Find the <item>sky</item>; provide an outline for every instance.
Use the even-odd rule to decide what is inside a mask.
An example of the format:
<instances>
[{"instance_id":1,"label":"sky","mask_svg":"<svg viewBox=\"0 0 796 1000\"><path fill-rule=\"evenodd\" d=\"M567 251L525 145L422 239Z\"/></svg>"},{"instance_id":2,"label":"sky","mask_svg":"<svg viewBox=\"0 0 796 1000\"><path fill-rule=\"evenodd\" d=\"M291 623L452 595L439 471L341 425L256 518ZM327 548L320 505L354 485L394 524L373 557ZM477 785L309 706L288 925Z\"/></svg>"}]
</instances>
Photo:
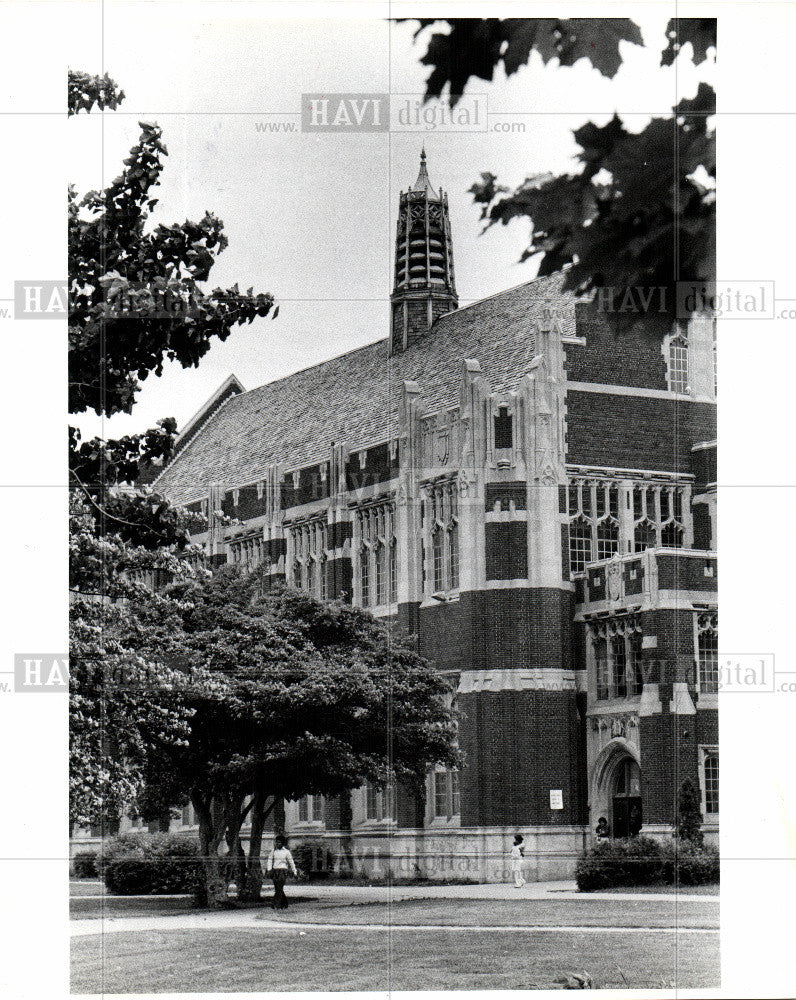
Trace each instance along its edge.
<instances>
[{"instance_id":1,"label":"sky","mask_svg":"<svg viewBox=\"0 0 796 1000\"><path fill-rule=\"evenodd\" d=\"M412 101L421 97L428 68L419 63L426 43L413 40L414 24L393 24L381 19L300 20L266 17L252 4L117 3L105 5L104 33L93 4L86 8L70 40L70 68L111 74L128 96L118 111L74 117L68 123L68 176L81 193L112 181L139 132L138 121L159 123L168 152L151 224L200 219L208 209L223 220L229 244L210 275L210 284L272 293L280 305L279 316L235 329L227 342L215 344L195 370L168 363L161 378L147 378L132 413L104 420L84 414L75 421L85 434L117 435L142 430L166 415L185 423L231 372L249 389L386 336L392 283L393 245L399 192L416 179L420 149L425 145L432 184L448 191L458 294L462 305L533 278L536 265L517 263L528 237L527 220L486 231L468 188L487 170L509 187L536 173L576 171L574 130L588 120L603 125L617 111L631 130L642 129L652 114L665 114L680 98L693 96L706 71L681 58L673 68L659 67L668 10L635 18L646 40L643 48L623 43L624 64L611 82L582 61L572 68L544 67L536 56L508 81L500 69L492 82L471 80L465 93L483 95L488 111L488 132L396 131L347 135L300 132L301 93L390 93ZM269 131L273 124L296 131Z\"/></svg>"}]
</instances>

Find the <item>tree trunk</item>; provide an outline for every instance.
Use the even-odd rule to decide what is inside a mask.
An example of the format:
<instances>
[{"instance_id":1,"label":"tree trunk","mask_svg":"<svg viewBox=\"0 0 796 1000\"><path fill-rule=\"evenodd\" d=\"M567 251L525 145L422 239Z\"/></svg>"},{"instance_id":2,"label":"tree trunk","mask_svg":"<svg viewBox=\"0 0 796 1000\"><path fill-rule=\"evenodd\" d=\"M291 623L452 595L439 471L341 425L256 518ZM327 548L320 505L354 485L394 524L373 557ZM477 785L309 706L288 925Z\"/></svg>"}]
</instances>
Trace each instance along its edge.
<instances>
[{"instance_id":1,"label":"tree trunk","mask_svg":"<svg viewBox=\"0 0 796 1000\"><path fill-rule=\"evenodd\" d=\"M285 806L283 797L275 800L274 807L274 833L276 837L278 835L285 836Z\"/></svg>"},{"instance_id":2,"label":"tree trunk","mask_svg":"<svg viewBox=\"0 0 796 1000\"><path fill-rule=\"evenodd\" d=\"M220 808L219 804L203 796L197 796L191 798L199 821L200 854L204 873L204 881L197 886L195 901L197 906L217 908L227 905L227 886L221 872L221 860L218 854L218 849L223 839L227 823L226 810Z\"/></svg>"},{"instance_id":3,"label":"tree trunk","mask_svg":"<svg viewBox=\"0 0 796 1000\"><path fill-rule=\"evenodd\" d=\"M350 792L346 791L340 794L340 814L339 825L341 833L340 855L338 861L338 871L345 876L352 876L355 872L352 831L352 809Z\"/></svg>"},{"instance_id":4,"label":"tree trunk","mask_svg":"<svg viewBox=\"0 0 796 1000\"><path fill-rule=\"evenodd\" d=\"M263 882L263 876L261 860L261 850L265 822L268 816L274 808L275 799L266 810L265 805L267 795L264 790L259 790L255 793L252 809L248 860L246 864L246 875L239 898L248 902L256 902L260 901Z\"/></svg>"},{"instance_id":5,"label":"tree trunk","mask_svg":"<svg viewBox=\"0 0 796 1000\"><path fill-rule=\"evenodd\" d=\"M228 829L226 833L226 839L228 847L227 860L229 864L229 870L228 874L237 885L239 898L244 884L246 873L246 858L240 836L238 831Z\"/></svg>"}]
</instances>

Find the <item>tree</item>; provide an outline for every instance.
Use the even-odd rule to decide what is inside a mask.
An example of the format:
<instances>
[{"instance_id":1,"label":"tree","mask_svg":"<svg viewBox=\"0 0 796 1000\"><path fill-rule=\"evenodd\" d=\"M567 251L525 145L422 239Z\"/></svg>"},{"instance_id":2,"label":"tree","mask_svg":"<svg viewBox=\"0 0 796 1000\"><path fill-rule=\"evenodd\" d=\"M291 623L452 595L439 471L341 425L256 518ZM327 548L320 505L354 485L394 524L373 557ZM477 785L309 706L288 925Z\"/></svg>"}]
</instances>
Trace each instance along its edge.
<instances>
[{"instance_id":1,"label":"tree","mask_svg":"<svg viewBox=\"0 0 796 1000\"><path fill-rule=\"evenodd\" d=\"M193 579L196 575L190 536L204 520L174 506L150 489L123 488L137 480L144 465L169 459L177 430L174 418L165 418L152 430L118 439L82 441L78 430L70 427L70 589L75 600L71 608L70 807L72 821L85 825L116 816L143 795L143 762L181 739L190 710L185 699L188 680L151 650L149 657L140 656L140 621L142 578ZM69 401L72 414L92 409L101 416L130 411L142 381L152 373L160 375L165 360L176 360L185 367L198 364L215 339L225 340L235 326L271 312L272 296L202 287L218 254L227 246L221 221L209 213L199 222L149 226L150 216L158 201L153 195L167 154L158 126L140 122L141 133L120 174L104 191L90 191L81 199L71 187L68 200L69 264ZM70 70L68 81L68 114L118 108L125 95L107 74L101 77Z\"/></svg>"},{"instance_id":2,"label":"tree","mask_svg":"<svg viewBox=\"0 0 796 1000\"><path fill-rule=\"evenodd\" d=\"M122 551L126 567L131 565L126 547L107 539L98 540L93 532L94 520L84 510L79 498L72 498L71 537L73 564L86 566L79 593L70 606L70 717L69 740L70 762L70 824L111 826L125 808L135 804L144 787L144 772L151 755L175 749L189 734L188 721L191 711L186 698L189 676L164 664L160 658L143 652L137 596L144 589L120 578L109 588L115 596L126 595L121 602L96 593L97 582L91 568L97 561L117 559ZM174 607L163 622L174 621ZM85 559L73 550L82 549Z\"/></svg>"},{"instance_id":3,"label":"tree","mask_svg":"<svg viewBox=\"0 0 796 1000\"><path fill-rule=\"evenodd\" d=\"M124 163L124 170L102 191L90 191L80 198L70 186L68 203L69 301L69 407L72 414L90 411L106 416L131 411L142 383L150 374L161 375L165 361L177 361L185 368L197 365L216 340L226 341L235 326L272 313L273 296L232 288L207 290L203 286L217 257L228 246L221 220L208 212L197 222L150 226L150 216L158 201L154 195L167 153L159 126L140 121L141 134ZM165 461L172 452L177 427L173 418L165 418L153 430L115 440L82 442L78 429L70 428L70 476L73 486L86 494L98 509L99 531L122 524L133 543L186 546L189 532L181 530L169 504L140 491L112 492L118 483L135 483L143 463ZM118 108L125 96L112 79L70 71L68 83L68 114ZM135 537L140 522L142 538Z\"/></svg>"},{"instance_id":4,"label":"tree","mask_svg":"<svg viewBox=\"0 0 796 1000\"><path fill-rule=\"evenodd\" d=\"M700 846L703 842L703 834L701 829L702 817L699 793L691 778L686 778L682 783L678 792L677 813L677 835L680 839Z\"/></svg>"},{"instance_id":5,"label":"tree","mask_svg":"<svg viewBox=\"0 0 796 1000\"><path fill-rule=\"evenodd\" d=\"M266 818L278 802L310 794L335 796L361 786L366 779L381 784L395 780L419 796L430 766L458 762L454 718L447 704L450 687L404 638L362 610L338 603L324 604L307 595L290 590L260 594L261 576L240 577L230 568L203 585L183 584L170 590L164 600L175 601L181 610L181 624L169 621L162 625L156 608L139 638L145 649L160 650L165 660L199 667L215 680L215 686L193 685L190 691L190 735L184 743L158 746L146 774L148 786L163 803L189 794L198 818L200 847L207 874L202 902L219 906L227 897L218 852L224 839L240 861L244 897L258 898L262 881L260 850ZM250 850L247 858L240 844L240 829L251 813Z\"/></svg>"},{"instance_id":6,"label":"tree","mask_svg":"<svg viewBox=\"0 0 796 1000\"><path fill-rule=\"evenodd\" d=\"M715 93L703 82L694 100L681 100L670 117L655 118L638 134L629 133L617 115L603 128L589 122L574 133L579 148L580 172L555 177L549 174L530 176L513 191L497 183L495 175L486 173L470 188L487 227L519 218L530 219L530 240L520 259L538 257L540 276L563 270L565 288L586 295L602 288L615 289L617 302L641 289L667 289L665 313L649 313L645 320L661 323L655 332L668 332L677 309L676 281L700 286L715 279L715 135L710 123L715 111ZM448 29L431 33L422 63L431 67L425 98L440 97L446 89L454 105L472 77L491 81L498 65L510 76L529 63L533 52L546 64L556 58L561 68L586 58L602 76L613 79L622 62L621 44L642 45L640 29L629 19L420 19L415 38L434 24ZM697 66L716 55L716 19L672 19L667 26L667 43L660 64L670 66L687 45ZM618 330L632 323L638 316L617 310L607 315ZM692 308L697 297L682 301L681 308Z\"/></svg>"}]
</instances>

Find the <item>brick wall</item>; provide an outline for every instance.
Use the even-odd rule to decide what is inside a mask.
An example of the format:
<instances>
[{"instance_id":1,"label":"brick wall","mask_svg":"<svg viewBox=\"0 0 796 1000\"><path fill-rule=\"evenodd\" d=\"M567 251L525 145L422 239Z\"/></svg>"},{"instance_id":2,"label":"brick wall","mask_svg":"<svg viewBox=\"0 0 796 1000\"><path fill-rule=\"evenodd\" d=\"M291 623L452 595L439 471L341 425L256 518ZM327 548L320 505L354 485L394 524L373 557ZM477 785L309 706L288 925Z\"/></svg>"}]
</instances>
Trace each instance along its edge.
<instances>
[{"instance_id":1,"label":"brick wall","mask_svg":"<svg viewBox=\"0 0 796 1000\"><path fill-rule=\"evenodd\" d=\"M573 391L567 391L567 461L576 464L635 469L668 470L689 473L692 467L691 447L694 443L716 437L716 405L679 400Z\"/></svg>"},{"instance_id":2,"label":"brick wall","mask_svg":"<svg viewBox=\"0 0 796 1000\"><path fill-rule=\"evenodd\" d=\"M508 522L488 522L485 525L486 580L514 580L528 578L528 529L526 521L510 521Z\"/></svg>"},{"instance_id":3,"label":"brick wall","mask_svg":"<svg viewBox=\"0 0 796 1000\"><path fill-rule=\"evenodd\" d=\"M661 338L636 329L616 333L594 305L581 303L576 306L576 335L586 338L586 345L565 344L567 378L578 381L667 390L665 360L661 352Z\"/></svg>"},{"instance_id":4,"label":"brick wall","mask_svg":"<svg viewBox=\"0 0 796 1000\"><path fill-rule=\"evenodd\" d=\"M396 624L417 635L419 653L433 661L440 670L485 669L508 670L541 667L561 668L572 666L572 633L573 597L571 593L550 588L526 589L512 588L462 593L458 602L419 609L418 605L401 605Z\"/></svg>"},{"instance_id":5,"label":"brick wall","mask_svg":"<svg viewBox=\"0 0 796 1000\"><path fill-rule=\"evenodd\" d=\"M460 744L465 756L465 765L461 772L462 826L495 825L567 825L585 822L585 763L583 759L584 731L574 691L484 691L461 695L458 700L463 717L460 723ZM562 789L564 810L550 810L550 789Z\"/></svg>"}]
</instances>

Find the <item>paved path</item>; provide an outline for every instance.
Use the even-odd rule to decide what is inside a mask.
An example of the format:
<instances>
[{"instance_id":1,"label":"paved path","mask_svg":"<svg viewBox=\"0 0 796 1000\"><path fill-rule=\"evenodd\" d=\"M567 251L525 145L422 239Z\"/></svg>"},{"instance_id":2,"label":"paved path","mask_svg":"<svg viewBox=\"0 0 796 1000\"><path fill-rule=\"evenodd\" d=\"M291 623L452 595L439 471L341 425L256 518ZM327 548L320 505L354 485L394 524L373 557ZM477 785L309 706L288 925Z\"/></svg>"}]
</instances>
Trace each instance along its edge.
<instances>
[{"instance_id":1,"label":"paved path","mask_svg":"<svg viewBox=\"0 0 796 1000\"><path fill-rule=\"evenodd\" d=\"M270 919L258 908L164 915L130 916L107 914L91 918L76 918L69 921L72 936L115 933L128 931L256 929L304 934L320 930L454 932L502 932L521 931L592 934L603 933L717 934L719 930L705 927L645 927L518 925L487 926L457 925L415 925L384 923L363 924L292 922ZM706 914L714 912L709 907L719 905L719 896L653 893L578 893L573 882L530 883L518 890L508 884L401 886L295 886L293 890L312 891L313 900L329 906L370 902L385 903L407 900L459 899L510 900L530 899L556 901L664 901L683 906L697 905L698 911L708 903ZM98 894L73 898L85 900L106 898ZM137 898L153 903L153 896L140 897L121 897L130 900ZM189 900L186 896L163 897Z\"/></svg>"},{"instance_id":2,"label":"paved path","mask_svg":"<svg viewBox=\"0 0 796 1000\"><path fill-rule=\"evenodd\" d=\"M704 903L719 903L719 895L699 895L686 892L674 893L657 893L653 891L637 893L609 892L580 893L574 881L556 881L552 882L529 882L521 889L517 889L510 883L494 883L458 885L388 886L368 886L320 885L316 883L294 883L288 886L288 892L297 895L311 894L313 899L331 903L392 902L411 899L488 899L492 900L543 899L553 900L576 899L580 901L620 900L697 902ZM100 892L95 895L74 896L75 899L91 899L116 898L153 900L152 896L110 897ZM159 896L160 899L188 898L177 896ZM270 896L270 883L265 883L266 894Z\"/></svg>"}]
</instances>

